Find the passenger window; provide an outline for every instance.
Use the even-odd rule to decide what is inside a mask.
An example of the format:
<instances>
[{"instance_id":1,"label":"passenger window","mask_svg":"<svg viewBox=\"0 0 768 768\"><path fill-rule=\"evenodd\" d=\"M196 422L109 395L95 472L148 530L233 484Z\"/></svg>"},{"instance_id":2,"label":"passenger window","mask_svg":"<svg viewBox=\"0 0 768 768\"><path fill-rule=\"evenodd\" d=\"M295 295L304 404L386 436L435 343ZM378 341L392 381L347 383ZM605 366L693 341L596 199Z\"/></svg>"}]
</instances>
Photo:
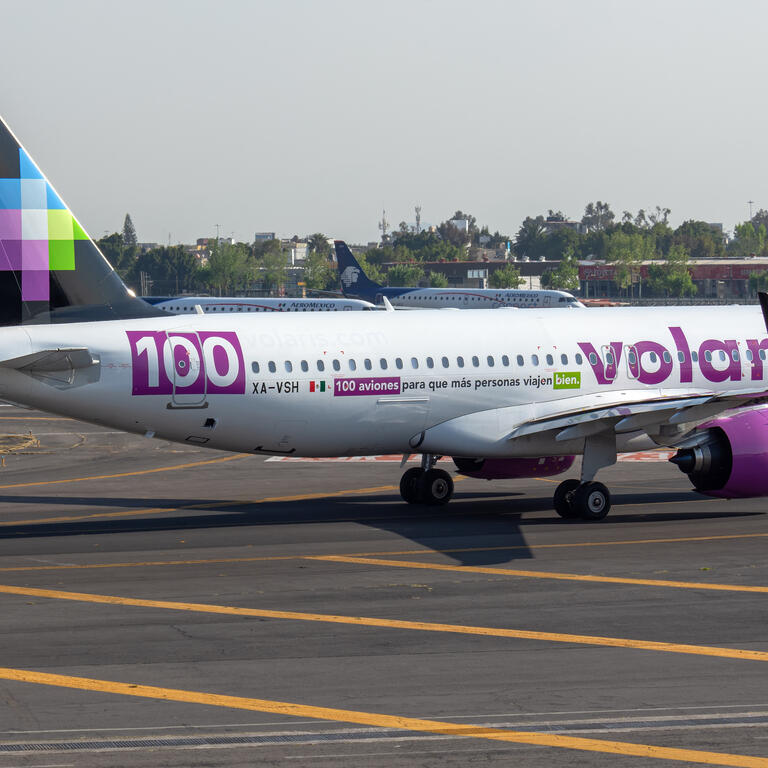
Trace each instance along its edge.
<instances>
[{"instance_id":1,"label":"passenger window","mask_svg":"<svg viewBox=\"0 0 768 768\"><path fill-rule=\"evenodd\" d=\"M427 357L426 360L427 367L431 369L434 368L434 361L432 357Z\"/></svg>"},{"instance_id":2,"label":"passenger window","mask_svg":"<svg viewBox=\"0 0 768 768\"><path fill-rule=\"evenodd\" d=\"M292 367L292 363L289 361L285 361L285 368L286 372L291 373L293 368Z\"/></svg>"},{"instance_id":3,"label":"passenger window","mask_svg":"<svg viewBox=\"0 0 768 768\"><path fill-rule=\"evenodd\" d=\"M412 357L411 360L411 364L413 369L418 369L419 365L418 363L418 359L416 357Z\"/></svg>"},{"instance_id":4,"label":"passenger window","mask_svg":"<svg viewBox=\"0 0 768 768\"><path fill-rule=\"evenodd\" d=\"M561 354L561 364L564 365L568 365L568 356L565 354Z\"/></svg>"},{"instance_id":5,"label":"passenger window","mask_svg":"<svg viewBox=\"0 0 768 768\"><path fill-rule=\"evenodd\" d=\"M522 355L517 355L516 359L517 363L520 367L524 366L524 359Z\"/></svg>"},{"instance_id":6,"label":"passenger window","mask_svg":"<svg viewBox=\"0 0 768 768\"><path fill-rule=\"evenodd\" d=\"M489 355L487 358L487 363L489 367L493 367L495 364L495 362L493 356Z\"/></svg>"},{"instance_id":7,"label":"passenger window","mask_svg":"<svg viewBox=\"0 0 768 768\"><path fill-rule=\"evenodd\" d=\"M671 363L671 356L669 352L665 351L662 356L665 363Z\"/></svg>"},{"instance_id":8,"label":"passenger window","mask_svg":"<svg viewBox=\"0 0 768 768\"><path fill-rule=\"evenodd\" d=\"M698 362L698 352L694 351L692 351L691 354L691 358L694 363Z\"/></svg>"},{"instance_id":9,"label":"passenger window","mask_svg":"<svg viewBox=\"0 0 768 768\"><path fill-rule=\"evenodd\" d=\"M630 350L627 357L629 364L634 366L637 362L637 359L636 354L634 350Z\"/></svg>"},{"instance_id":10,"label":"passenger window","mask_svg":"<svg viewBox=\"0 0 768 768\"><path fill-rule=\"evenodd\" d=\"M387 370L388 368L388 363L386 359L381 357L380 362L380 366L382 370Z\"/></svg>"},{"instance_id":11,"label":"passenger window","mask_svg":"<svg viewBox=\"0 0 768 768\"><path fill-rule=\"evenodd\" d=\"M444 369L449 367L449 361L447 357L443 356L441 359L441 363Z\"/></svg>"},{"instance_id":12,"label":"passenger window","mask_svg":"<svg viewBox=\"0 0 768 768\"><path fill-rule=\"evenodd\" d=\"M751 350L746 350L745 353L746 358L749 362L753 361L753 354Z\"/></svg>"},{"instance_id":13,"label":"passenger window","mask_svg":"<svg viewBox=\"0 0 768 768\"><path fill-rule=\"evenodd\" d=\"M759 356L762 361L765 361L766 359L766 352L764 349L760 349L759 352Z\"/></svg>"},{"instance_id":14,"label":"passenger window","mask_svg":"<svg viewBox=\"0 0 768 768\"><path fill-rule=\"evenodd\" d=\"M583 363L583 358L581 354L576 352L575 357L575 361L577 365L582 365Z\"/></svg>"},{"instance_id":15,"label":"passenger window","mask_svg":"<svg viewBox=\"0 0 768 768\"><path fill-rule=\"evenodd\" d=\"M307 361L306 360L302 360L300 364L301 369L303 372L307 372L309 370L309 366Z\"/></svg>"},{"instance_id":16,"label":"passenger window","mask_svg":"<svg viewBox=\"0 0 768 768\"><path fill-rule=\"evenodd\" d=\"M457 365L459 368L463 368L464 366L464 360L462 356L458 356L457 359Z\"/></svg>"},{"instance_id":17,"label":"passenger window","mask_svg":"<svg viewBox=\"0 0 768 768\"><path fill-rule=\"evenodd\" d=\"M732 352L732 357L733 361L739 361L739 353L737 349L733 349Z\"/></svg>"},{"instance_id":18,"label":"passenger window","mask_svg":"<svg viewBox=\"0 0 768 768\"><path fill-rule=\"evenodd\" d=\"M539 365L539 360L538 355L534 354L531 357L531 359L532 365L537 366Z\"/></svg>"},{"instance_id":19,"label":"passenger window","mask_svg":"<svg viewBox=\"0 0 768 768\"><path fill-rule=\"evenodd\" d=\"M706 350L704 355L705 361L710 362L712 361L712 353L710 350Z\"/></svg>"},{"instance_id":20,"label":"passenger window","mask_svg":"<svg viewBox=\"0 0 768 768\"><path fill-rule=\"evenodd\" d=\"M332 366L335 371L340 371L341 367L340 363L338 359L334 359L332 362Z\"/></svg>"},{"instance_id":21,"label":"passenger window","mask_svg":"<svg viewBox=\"0 0 768 768\"><path fill-rule=\"evenodd\" d=\"M501 361L503 366L508 367L510 363L509 357L506 355L502 355Z\"/></svg>"},{"instance_id":22,"label":"passenger window","mask_svg":"<svg viewBox=\"0 0 768 768\"><path fill-rule=\"evenodd\" d=\"M612 352L607 352L606 355L606 365L613 365L614 361Z\"/></svg>"},{"instance_id":23,"label":"passenger window","mask_svg":"<svg viewBox=\"0 0 768 768\"><path fill-rule=\"evenodd\" d=\"M364 361L364 366L366 370L371 370L372 368L372 363L370 359L366 358Z\"/></svg>"},{"instance_id":24,"label":"passenger window","mask_svg":"<svg viewBox=\"0 0 768 768\"><path fill-rule=\"evenodd\" d=\"M547 354L546 357L546 362L548 366L552 366L554 363L553 357L551 354Z\"/></svg>"},{"instance_id":25,"label":"passenger window","mask_svg":"<svg viewBox=\"0 0 768 768\"><path fill-rule=\"evenodd\" d=\"M397 369L402 369L403 367L403 363L402 359L398 357L398 358L395 359L395 364Z\"/></svg>"},{"instance_id":26,"label":"passenger window","mask_svg":"<svg viewBox=\"0 0 768 768\"><path fill-rule=\"evenodd\" d=\"M269 361L268 364L268 368L271 373L275 373L276 371L276 366L274 361Z\"/></svg>"},{"instance_id":27,"label":"passenger window","mask_svg":"<svg viewBox=\"0 0 768 768\"><path fill-rule=\"evenodd\" d=\"M258 374L260 370L260 367L258 362L252 362L252 372Z\"/></svg>"},{"instance_id":28,"label":"passenger window","mask_svg":"<svg viewBox=\"0 0 768 768\"><path fill-rule=\"evenodd\" d=\"M657 357L656 353L651 351L650 353L649 351L649 356L650 362L655 364L657 361Z\"/></svg>"},{"instance_id":29,"label":"passenger window","mask_svg":"<svg viewBox=\"0 0 768 768\"><path fill-rule=\"evenodd\" d=\"M597 364L597 355L594 353L590 353L588 358L591 365L593 365L593 366Z\"/></svg>"},{"instance_id":30,"label":"passenger window","mask_svg":"<svg viewBox=\"0 0 768 768\"><path fill-rule=\"evenodd\" d=\"M318 371L322 372L325 370L325 366L323 361L322 360L318 360L316 364L317 368Z\"/></svg>"},{"instance_id":31,"label":"passenger window","mask_svg":"<svg viewBox=\"0 0 768 768\"><path fill-rule=\"evenodd\" d=\"M724 350L720 350L719 353L719 357L721 361L726 361L727 357L725 352Z\"/></svg>"},{"instance_id":32,"label":"passenger window","mask_svg":"<svg viewBox=\"0 0 768 768\"><path fill-rule=\"evenodd\" d=\"M348 362L349 368L352 372L356 370L356 361L353 359L349 359Z\"/></svg>"},{"instance_id":33,"label":"passenger window","mask_svg":"<svg viewBox=\"0 0 768 768\"><path fill-rule=\"evenodd\" d=\"M685 362L685 355L683 351L678 351L677 356L678 356L678 360L681 364Z\"/></svg>"},{"instance_id":34,"label":"passenger window","mask_svg":"<svg viewBox=\"0 0 768 768\"><path fill-rule=\"evenodd\" d=\"M477 356L473 356L472 359L472 365L475 367L479 367L479 359Z\"/></svg>"}]
</instances>

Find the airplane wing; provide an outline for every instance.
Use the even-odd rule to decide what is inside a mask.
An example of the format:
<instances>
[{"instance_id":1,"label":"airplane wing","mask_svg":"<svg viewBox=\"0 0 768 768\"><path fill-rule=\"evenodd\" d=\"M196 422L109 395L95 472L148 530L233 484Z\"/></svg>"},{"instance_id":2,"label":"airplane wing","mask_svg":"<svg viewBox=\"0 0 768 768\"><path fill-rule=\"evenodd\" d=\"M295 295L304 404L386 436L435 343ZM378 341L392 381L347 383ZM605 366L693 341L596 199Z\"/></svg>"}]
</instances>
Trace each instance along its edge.
<instances>
[{"instance_id":1,"label":"airplane wing","mask_svg":"<svg viewBox=\"0 0 768 768\"><path fill-rule=\"evenodd\" d=\"M98 358L91 354L87 348L80 347L76 348L63 348L43 350L16 358L0 361L0 366L17 370L27 373L39 373L87 368L98 363Z\"/></svg>"},{"instance_id":2,"label":"airplane wing","mask_svg":"<svg viewBox=\"0 0 768 768\"><path fill-rule=\"evenodd\" d=\"M720 393L691 393L649 398L647 391L626 392L621 400L585 409L574 402L565 410L533 418L517 426L508 434L507 439L511 441L522 437L550 432L556 442L588 437L602 432L613 432L617 434L642 431L650 435L659 435L665 427L670 428L670 433L684 434L681 425L697 424L730 409L768 403L768 392L764 385L755 389Z\"/></svg>"}]
</instances>

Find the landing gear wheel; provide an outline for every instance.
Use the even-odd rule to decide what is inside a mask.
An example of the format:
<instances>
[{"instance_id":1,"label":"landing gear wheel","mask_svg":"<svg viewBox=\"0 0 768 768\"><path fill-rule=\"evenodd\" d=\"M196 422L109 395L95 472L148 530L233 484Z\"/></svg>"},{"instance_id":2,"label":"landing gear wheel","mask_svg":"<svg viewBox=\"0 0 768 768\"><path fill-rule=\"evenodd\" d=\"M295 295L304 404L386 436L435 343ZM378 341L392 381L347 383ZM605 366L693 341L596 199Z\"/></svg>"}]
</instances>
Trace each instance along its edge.
<instances>
[{"instance_id":1,"label":"landing gear wheel","mask_svg":"<svg viewBox=\"0 0 768 768\"><path fill-rule=\"evenodd\" d=\"M580 484L577 479L573 478L564 481L559 484L554 494L553 501L554 509L559 516L566 519L572 519L580 517L580 512L574 506L574 493Z\"/></svg>"},{"instance_id":2,"label":"landing gear wheel","mask_svg":"<svg viewBox=\"0 0 768 768\"><path fill-rule=\"evenodd\" d=\"M421 468L414 467L409 469L402 475L400 483L400 493L403 500L411 505L417 503L421 502L420 482L424 472Z\"/></svg>"},{"instance_id":3,"label":"landing gear wheel","mask_svg":"<svg viewBox=\"0 0 768 768\"><path fill-rule=\"evenodd\" d=\"M447 504L453 496L454 485L451 476L443 470L439 469L431 469L423 473L419 483L421 500L424 503L431 506L435 506Z\"/></svg>"},{"instance_id":4,"label":"landing gear wheel","mask_svg":"<svg viewBox=\"0 0 768 768\"><path fill-rule=\"evenodd\" d=\"M606 486L598 482L588 482L580 485L573 494L573 506L583 520L592 521L598 521L604 519L610 510L611 504L610 493Z\"/></svg>"}]
</instances>

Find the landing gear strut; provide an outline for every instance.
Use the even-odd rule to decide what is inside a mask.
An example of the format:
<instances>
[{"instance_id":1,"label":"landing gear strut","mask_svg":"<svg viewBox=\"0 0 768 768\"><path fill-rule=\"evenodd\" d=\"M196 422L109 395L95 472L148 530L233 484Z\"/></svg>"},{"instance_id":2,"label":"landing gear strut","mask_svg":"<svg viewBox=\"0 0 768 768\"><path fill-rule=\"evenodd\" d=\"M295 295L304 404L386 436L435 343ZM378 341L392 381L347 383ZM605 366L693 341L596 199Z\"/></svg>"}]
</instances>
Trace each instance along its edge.
<instances>
[{"instance_id":1,"label":"landing gear strut","mask_svg":"<svg viewBox=\"0 0 768 768\"><path fill-rule=\"evenodd\" d=\"M400 493L403 500L410 504L422 503L431 506L437 506L447 504L452 497L454 486L451 476L445 470L433 468L440 456L431 454L422 454L422 466L418 468L414 467L407 470L403 475L400 482Z\"/></svg>"},{"instance_id":2,"label":"landing gear strut","mask_svg":"<svg viewBox=\"0 0 768 768\"><path fill-rule=\"evenodd\" d=\"M608 488L600 482L593 481L598 469L614 464L616 460L616 452L615 433L603 432L586 438L582 463L581 482L574 479L565 480L557 487L553 499L553 506L558 515L567 519L580 518L587 521L599 521L606 517L611 507L611 497Z\"/></svg>"}]
</instances>

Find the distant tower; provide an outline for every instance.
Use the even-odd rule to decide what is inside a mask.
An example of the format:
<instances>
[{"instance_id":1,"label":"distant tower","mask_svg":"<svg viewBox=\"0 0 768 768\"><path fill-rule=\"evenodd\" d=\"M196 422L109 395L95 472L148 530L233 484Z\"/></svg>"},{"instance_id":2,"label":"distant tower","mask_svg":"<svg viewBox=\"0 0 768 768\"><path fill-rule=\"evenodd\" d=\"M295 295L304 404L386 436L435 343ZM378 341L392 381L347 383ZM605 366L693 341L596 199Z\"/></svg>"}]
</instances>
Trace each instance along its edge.
<instances>
[{"instance_id":1,"label":"distant tower","mask_svg":"<svg viewBox=\"0 0 768 768\"><path fill-rule=\"evenodd\" d=\"M421 232L421 211L422 209L420 205L416 205L415 208L415 229L417 235Z\"/></svg>"},{"instance_id":2,"label":"distant tower","mask_svg":"<svg viewBox=\"0 0 768 768\"><path fill-rule=\"evenodd\" d=\"M381 239L383 244L384 243L388 242L388 235L389 223L386 219L386 211L383 209L381 221L379 222L378 227L382 234Z\"/></svg>"}]
</instances>

